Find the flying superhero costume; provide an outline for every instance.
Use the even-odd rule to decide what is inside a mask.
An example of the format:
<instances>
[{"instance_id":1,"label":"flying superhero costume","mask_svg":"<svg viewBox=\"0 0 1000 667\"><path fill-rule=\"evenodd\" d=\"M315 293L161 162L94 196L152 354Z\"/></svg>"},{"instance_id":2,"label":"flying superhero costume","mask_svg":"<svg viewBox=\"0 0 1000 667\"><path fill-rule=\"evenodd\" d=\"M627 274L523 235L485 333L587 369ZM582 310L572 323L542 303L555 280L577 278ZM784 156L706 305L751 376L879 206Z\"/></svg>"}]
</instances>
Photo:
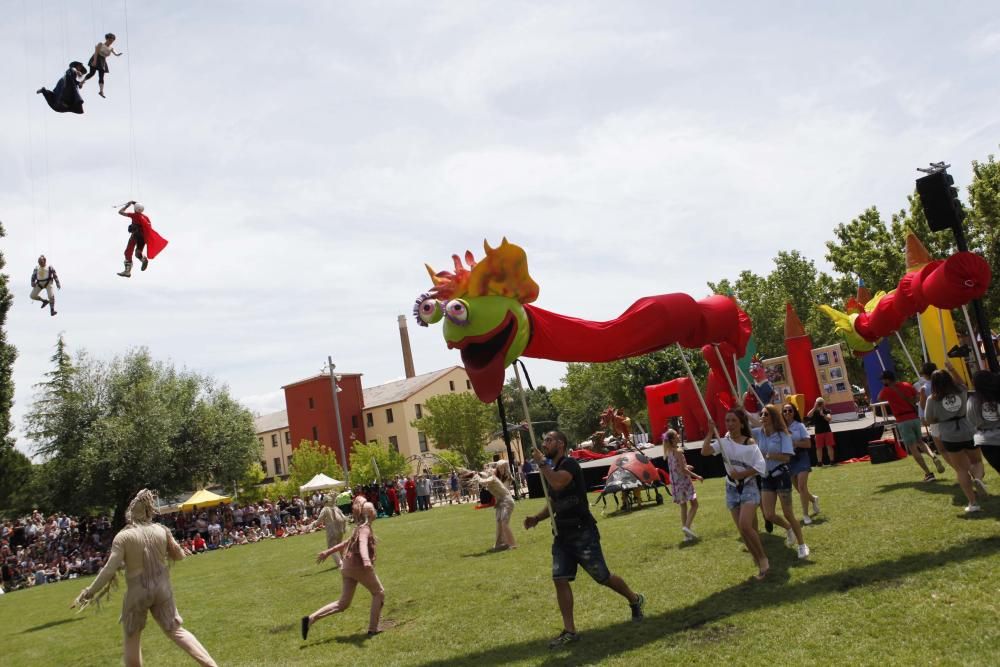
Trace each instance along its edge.
<instances>
[{"instance_id":1,"label":"flying superhero costume","mask_svg":"<svg viewBox=\"0 0 1000 667\"><path fill-rule=\"evenodd\" d=\"M141 261L141 271L147 270L149 260L155 258L166 246L168 242L154 230L148 217L143 214L144 209L143 205L130 200L119 211L120 215L130 218L131 224L127 227L130 235L125 251L124 270L116 274L125 278L131 277L133 251L136 258ZM125 212L129 205L133 206L133 213ZM146 251L145 257L143 253L144 247Z\"/></svg>"}]
</instances>

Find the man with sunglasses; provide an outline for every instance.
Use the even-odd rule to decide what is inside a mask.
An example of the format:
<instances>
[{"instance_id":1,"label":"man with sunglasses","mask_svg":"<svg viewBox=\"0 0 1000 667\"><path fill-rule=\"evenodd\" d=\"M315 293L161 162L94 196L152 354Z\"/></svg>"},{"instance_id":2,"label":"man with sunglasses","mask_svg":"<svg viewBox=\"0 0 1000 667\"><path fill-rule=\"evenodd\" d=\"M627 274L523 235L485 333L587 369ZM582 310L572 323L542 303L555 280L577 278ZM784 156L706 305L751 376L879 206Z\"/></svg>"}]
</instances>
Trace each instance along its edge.
<instances>
[{"instance_id":1,"label":"man with sunglasses","mask_svg":"<svg viewBox=\"0 0 1000 667\"><path fill-rule=\"evenodd\" d=\"M532 454L547 485L556 533L552 548L553 563L552 574L564 627L563 631L549 643L549 648L556 648L579 640L574 621L573 610L574 600L570 584L575 578L579 565L598 583L608 587L624 597L629 603L633 621L640 621L643 617L644 596L633 592L623 580L609 571L601 549L600 538L595 519L590 512L585 481L579 463L567 454L568 442L566 436L558 431L551 431L543 438L542 451L535 447ZM540 513L525 518L524 525L528 530L551 515L547 506Z\"/></svg>"}]
</instances>

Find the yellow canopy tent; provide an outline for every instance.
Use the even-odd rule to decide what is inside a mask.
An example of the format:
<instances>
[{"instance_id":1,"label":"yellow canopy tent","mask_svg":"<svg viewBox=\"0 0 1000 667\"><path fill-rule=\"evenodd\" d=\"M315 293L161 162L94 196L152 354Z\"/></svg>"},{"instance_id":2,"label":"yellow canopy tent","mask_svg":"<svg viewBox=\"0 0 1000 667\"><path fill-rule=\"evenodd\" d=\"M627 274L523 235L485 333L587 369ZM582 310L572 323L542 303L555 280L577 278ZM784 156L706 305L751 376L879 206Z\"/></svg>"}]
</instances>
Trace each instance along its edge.
<instances>
[{"instance_id":1,"label":"yellow canopy tent","mask_svg":"<svg viewBox=\"0 0 1000 667\"><path fill-rule=\"evenodd\" d=\"M205 489L203 489L195 492L192 496L182 503L180 509L183 511L189 511L195 508L201 509L209 507L213 507L222 504L226 504L231 502L231 498L227 496L220 496Z\"/></svg>"}]
</instances>

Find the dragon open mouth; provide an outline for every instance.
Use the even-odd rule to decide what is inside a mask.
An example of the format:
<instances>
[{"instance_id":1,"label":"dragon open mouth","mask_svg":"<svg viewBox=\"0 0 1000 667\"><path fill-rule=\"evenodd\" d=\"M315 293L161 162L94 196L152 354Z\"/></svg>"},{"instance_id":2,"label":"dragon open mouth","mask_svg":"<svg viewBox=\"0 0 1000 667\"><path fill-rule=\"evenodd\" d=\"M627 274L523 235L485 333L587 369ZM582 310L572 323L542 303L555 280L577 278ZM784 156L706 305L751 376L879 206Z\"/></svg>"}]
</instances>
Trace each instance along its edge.
<instances>
[{"instance_id":1,"label":"dragon open mouth","mask_svg":"<svg viewBox=\"0 0 1000 667\"><path fill-rule=\"evenodd\" d=\"M516 317L509 311L499 326L481 336L469 337L455 343L449 342L449 347L460 349L462 359L470 380L479 399L484 402L494 402L501 392L505 375L505 357L514 339L517 327Z\"/></svg>"}]
</instances>

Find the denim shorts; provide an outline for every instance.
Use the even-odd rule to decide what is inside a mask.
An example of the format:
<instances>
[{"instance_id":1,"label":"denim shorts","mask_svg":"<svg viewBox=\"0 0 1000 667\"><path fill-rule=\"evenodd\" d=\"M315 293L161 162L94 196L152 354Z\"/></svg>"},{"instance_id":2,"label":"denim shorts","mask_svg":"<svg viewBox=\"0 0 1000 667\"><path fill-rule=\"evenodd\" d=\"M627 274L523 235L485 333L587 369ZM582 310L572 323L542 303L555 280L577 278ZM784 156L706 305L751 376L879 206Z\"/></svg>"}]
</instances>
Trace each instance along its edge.
<instances>
[{"instance_id":1,"label":"denim shorts","mask_svg":"<svg viewBox=\"0 0 1000 667\"><path fill-rule=\"evenodd\" d=\"M791 492L791 478L789 474L784 474L771 477L765 477L761 478L761 490L776 493L780 495L789 495Z\"/></svg>"},{"instance_id":2,"label":"denim shorts","mask_svg":"<svg viewBox=\"0 0 1000 667\"><path fill-rule=\"evenodd\" d=\"M554 538L552 549L552 578L574 581L579 564L598 584L604 584L610 578L611 574L607 566L601 549L599 532L595 525L578 530L565 532Z\"/></svg>"},{"instance_id":3,"label":"denim shorts","mask_svg":"<svg viewBox=\"0 0 1000 667\"><path fill-rule=\"evenodd\" d=\"M738 491L736 486L726 483L726 505L731 510L736 508L743 504L754 504L759 505L761 500L760 493L757 484L756 479L748 479L744 481L742 492Z\"/></svg>"}]
</instances>

